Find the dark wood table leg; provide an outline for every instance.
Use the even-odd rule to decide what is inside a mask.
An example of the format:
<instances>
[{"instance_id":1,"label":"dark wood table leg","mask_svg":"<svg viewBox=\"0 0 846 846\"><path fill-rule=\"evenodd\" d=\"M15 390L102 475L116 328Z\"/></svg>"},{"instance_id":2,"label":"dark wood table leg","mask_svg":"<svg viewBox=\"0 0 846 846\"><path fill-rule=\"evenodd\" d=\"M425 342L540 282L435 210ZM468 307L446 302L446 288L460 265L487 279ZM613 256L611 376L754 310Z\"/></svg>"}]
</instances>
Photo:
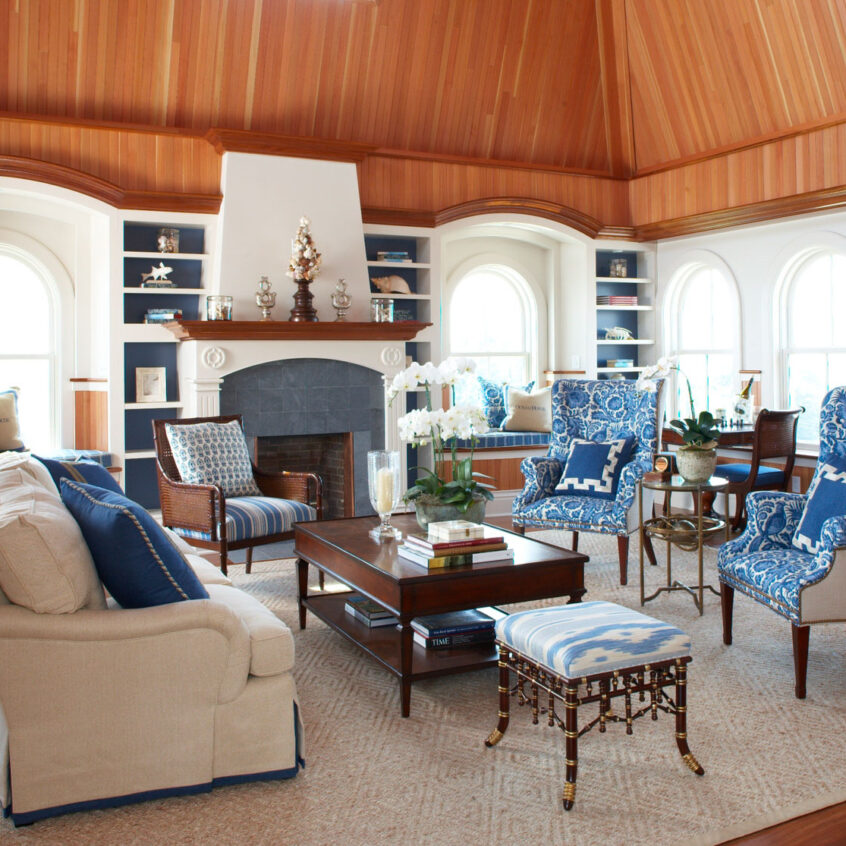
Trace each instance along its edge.
<instances>
[{"instance_id":1,"label":"dark wood table leg","mask_svg":"<svg viewBox=\"0 0 846 846\"><path fill-rule=\"evenodd\" d=\"M567 601L567 604L580 603L587 590L586 588L578 588L573 590L572 590Z\"/></svg>"},{"instance_id":2,"label":"dark wood table leg","mask_svg":"<svg viewBox=\"0 0 846 846\"><path fill-rule=\"evenodd\" d=\"M401 699L401 717L410 717L411 678L413 651L413 631L410 625L410 618L401 618L401 673L400 677Z\"/></svg>"},{"instance_id":3,"label":"dark wood table leg","mask_svg":"<svg viewBox=\"0 0 846 846\"><path fill-rule=\"evenodd\" d=\"M299 624L301 630L306 628L306 608L303 602L307 595L308 566L308 562L302 558L298 558L296 564L297 568Z\"/></svg>"}]
</instances>

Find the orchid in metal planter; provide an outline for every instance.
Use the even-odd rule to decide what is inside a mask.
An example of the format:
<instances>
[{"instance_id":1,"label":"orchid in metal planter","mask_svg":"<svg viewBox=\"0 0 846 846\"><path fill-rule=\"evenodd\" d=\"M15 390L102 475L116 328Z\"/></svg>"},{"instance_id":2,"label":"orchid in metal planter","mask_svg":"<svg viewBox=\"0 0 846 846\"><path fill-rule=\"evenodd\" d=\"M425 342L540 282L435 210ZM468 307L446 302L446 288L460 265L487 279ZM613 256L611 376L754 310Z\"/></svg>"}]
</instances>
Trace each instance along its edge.
<instances>
[{"instance_id":1,"label":"orchid in metal planter","mask_svg":"<svg viewBox=\"0 0 846 846\"><path fill-rule=\"evenodd\" d=\"M454 386L458 381L475 371L475 361L465 358L450 358L438 366L430 362L424 364L414 363L396 375L388 387L388 396L391 403L399 393L423 388L425 396L425 407L409 411L398 420L400 439L416 447L432 445L434 467L415 467L420 473L414 484L404 494L404 501L422 505L432 504L451 506L464 516L476 504L494 499L489 486L480 480L490 478L472 470L473 450L478 435L488 431L487 421L481 407L467 404L455 405L445 409L432 409L432 386ZM457 453L459 440L469 440L471 444L470 456L459 460Z\"/></svg>"}]
</instances>

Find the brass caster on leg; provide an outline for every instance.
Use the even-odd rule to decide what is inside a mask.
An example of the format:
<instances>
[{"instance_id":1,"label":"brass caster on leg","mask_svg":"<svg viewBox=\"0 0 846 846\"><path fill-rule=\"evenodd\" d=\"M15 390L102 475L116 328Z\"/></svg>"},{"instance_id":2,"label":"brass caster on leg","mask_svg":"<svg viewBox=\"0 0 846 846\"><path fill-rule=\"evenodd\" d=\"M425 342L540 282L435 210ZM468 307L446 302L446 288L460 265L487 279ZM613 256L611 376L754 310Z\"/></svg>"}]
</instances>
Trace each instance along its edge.
<instances>
[{"instance_id":1,"label":"brass caster on leg","mask_svg":"<svg viewBox=\"0 0 846 846\"><path fill-rule=\"evenodd\" d=\"M682 756L685 763L696 775L704 775L704 770L692 753L689 752Z\"/></svg>"},{"instance_id":2,"label":"brass caster on leg","mask_svg":"<svg viewBox=\"0 0 846 846\"><path fill-rule=\"evenodd\" d=\"M503 734L498 728L493 730L489 736L484 742L486 747L491 747L497 744L503 737Z\"/></svg>"},{"instance_id":3,"label":"brass caster on leg","mask_svg":"<svg viewBox=\"0 0 846 846\"><path fill-rule=\"evenodd\" d=\"M576 788L575 782L565 782L563 790L563 808L568 811L571 810L574 804Z\"/></svg>"}]
</instances>

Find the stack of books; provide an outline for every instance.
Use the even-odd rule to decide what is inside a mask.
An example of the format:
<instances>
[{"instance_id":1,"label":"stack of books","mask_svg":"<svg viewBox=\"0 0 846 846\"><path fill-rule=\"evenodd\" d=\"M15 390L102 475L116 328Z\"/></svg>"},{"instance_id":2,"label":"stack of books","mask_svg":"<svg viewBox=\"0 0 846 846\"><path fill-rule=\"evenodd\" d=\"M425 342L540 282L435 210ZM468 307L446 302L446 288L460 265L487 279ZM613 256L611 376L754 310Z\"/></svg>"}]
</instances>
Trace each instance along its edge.
<instances>
[{"instance_id":1,"label":"stack of books","mask_svg":"<svg viewBox=\"0 0 846 846\"><path fill-rule=\"evenodd\" d=\"M398 618L389 611L376 603L360 595L353 595L346 600L345 611L359 621L370 627L380 627L398 624Z\"/></svg>"},{"instance_id":2,"label":"stack of books","mask_svg":"<svg viewBox=\"0 0 846 846\"><path fill-rule=\"evenodd\" d=\"M624 305L634 306L638 305L638 299L636 295L598 295L596 298L597 305L609 305L626 306Z\"/></svg>"},{"instance_id":3,"label":"stack of books","mask_svg":"<svg viewBox=\"0 0 846 846\"><path fill-rule=\"evenodd\" d=\"M151 308L146 311L144 318L144 323L149 324L162 324L175 321L182 319L182 310L177 308Z\"/></svg>"},{"instance_id":4,"label":"stack of books","mask_svg":"<svg viewBox=\"0 0 846 846\"><path fill-rule=\"evenodd\" d=\"M435 569L453 566L464 566L477 563L513 560L514 554L502 535L493 535L440 540L436 534L433 538L430 525L428 534L411 532L406 534L403 542L398 548L398 556L430 569Z\"/></svg>"},{"instance_id":5,"label":"stack of books","mask_svg":"<svg viewBox=\"0 0 846 846\"><path fill-rule=\"evenodd\" d=\"M501 610L494 608L466 610L415 618L410 623L413 633L414 642L428 649L439 649L493 642L495 638L494 624L496 620L506 615Z\"/></svg>"},{"instance_id":6,"label":"stack of books","mask_svg":"<svg viewBox=\"0 0 846 846\"><path fill-rule=\"evenodd\" d=\"M377 261L383 262L404 263L411 263L412 259L407 251L377 251Z\"/></svg>"}]
</instances>

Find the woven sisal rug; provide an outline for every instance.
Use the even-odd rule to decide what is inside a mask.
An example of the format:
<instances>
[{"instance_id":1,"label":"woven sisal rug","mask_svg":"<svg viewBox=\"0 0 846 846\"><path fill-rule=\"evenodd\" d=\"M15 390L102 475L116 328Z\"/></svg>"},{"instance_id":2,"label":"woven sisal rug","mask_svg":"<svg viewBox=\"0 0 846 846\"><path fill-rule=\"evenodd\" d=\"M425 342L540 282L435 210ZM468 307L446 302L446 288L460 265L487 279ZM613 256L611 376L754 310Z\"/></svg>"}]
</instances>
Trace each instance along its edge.
<instances>
[{"instance_id":1,"label":"woven sisal rug","mask_svg":"<svg viewBox=\"0 0 846 846\"><path fill-rule=\"evenodd\" d=\"M722 645L719 598L708 593L702 618L685 594L662 595L643 610L685 629L694 641L689 677L689 742L707 774L699 779L687 769L676 750L672 717L638 721L630 738L622 725L612 725L603 736L594 731L580 739L578 788L575 809L563 812L564 738L559 729L531 725L528 710L515 708L507 734L496 748L485 749L482 742L497 721L496 670L441 678L413 685L410 719L400 718L397 680L347 641L310 616L306 631L298 631L293 560L255 563L251 577L234 567L234 582L272 608L294 631L297 655L295 673L306 730L306 769L293 780L236 786L193 797L174 798L105 811L79 813L14 830L6 820L0 829L0 842L68 844L343 844L347 846L414 843L429 846L492 844L650 844L713 843L846 799L846 671L846 626L831 625L812 628L806 701L794 700L790 625L772 613L740 595L735 600L734 646ZM639 609L636 544L630 559L630 586L617 585L616 540L583 534L582 549L592 558L586 569L587 599L605 599ZM674 575L693 582L694 556L675 551ZM715 550L706 550L706 578L716 585ZM566 545L570 534L549 532L535 536ZM651 567L647 582L658 586L662 573Z\"/></svg>"}]
</instances>

